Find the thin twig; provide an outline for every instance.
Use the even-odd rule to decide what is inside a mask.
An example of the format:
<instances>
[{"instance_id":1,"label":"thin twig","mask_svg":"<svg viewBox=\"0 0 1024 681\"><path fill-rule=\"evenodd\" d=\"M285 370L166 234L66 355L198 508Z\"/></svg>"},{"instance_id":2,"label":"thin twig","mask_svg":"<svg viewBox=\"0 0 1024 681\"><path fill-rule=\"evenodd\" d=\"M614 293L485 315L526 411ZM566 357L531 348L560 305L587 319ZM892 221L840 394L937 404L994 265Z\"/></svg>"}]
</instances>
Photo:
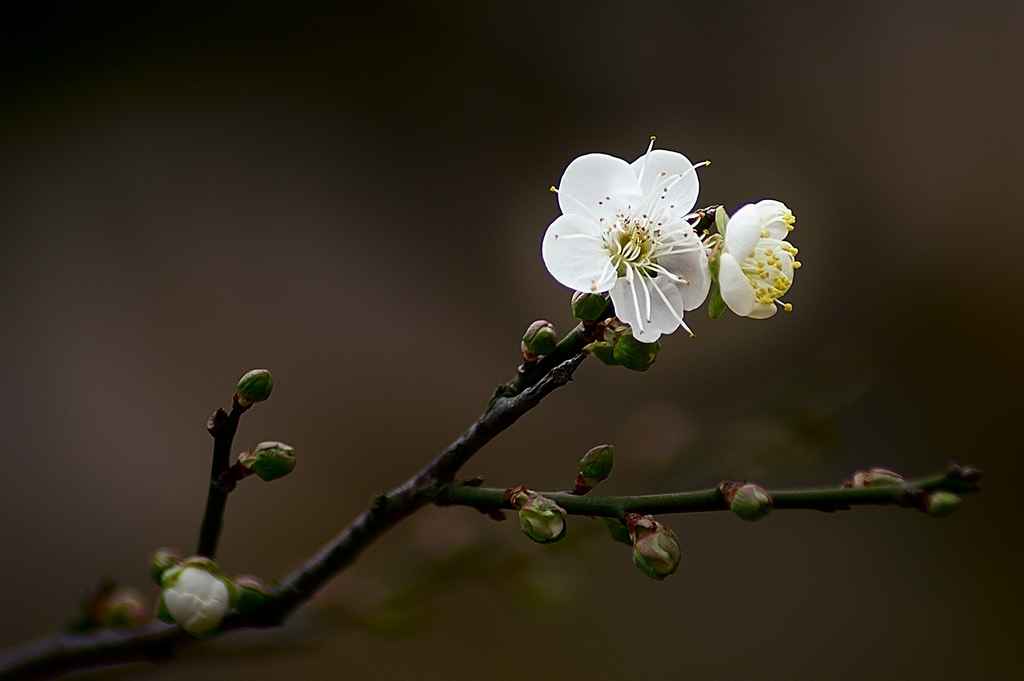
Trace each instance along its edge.
<instances>
[{"instance_id":1,"label":"thin twig","mask_svg":"<svg viewBox=\"0 0 1024 681\"><path fill-rule=\"evenodd\" d=\"M240 405L236 394L230 413L226 413L219 408L210 419L208 425L208 430L214 438L214 449L212 459L210 483L205 511L202 521L196 554L214 558L222 527L222 523L228 494L220 483L221 476L229 470L232 443L241 416L248 408Z\"/></svg>"}]
</instances>

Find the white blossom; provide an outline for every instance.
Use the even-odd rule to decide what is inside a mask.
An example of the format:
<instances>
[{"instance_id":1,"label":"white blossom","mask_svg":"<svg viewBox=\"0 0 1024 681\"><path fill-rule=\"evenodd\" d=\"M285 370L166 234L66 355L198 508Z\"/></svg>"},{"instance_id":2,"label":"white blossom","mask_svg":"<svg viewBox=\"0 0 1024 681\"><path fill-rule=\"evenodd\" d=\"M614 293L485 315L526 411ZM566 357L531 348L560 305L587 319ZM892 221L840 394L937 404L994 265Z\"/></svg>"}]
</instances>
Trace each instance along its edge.
<instances>
[{"instance_id":1,"label":"white blossom","mask_svg":"<svg viewBox=\"0 0 1024 681\"><path fill-rule=\"evenodd\" d=\"M768 318L775 314L780 303L786 312L792 309L791 305L780 300L792 284L794 272L801 264L795 260L798 250L785 241L795 222L795 218L789 208L780 201L764 200L754 204L747 204L736 211L727 223L724 238L718 238L722 249L719 258L719 282L722 299L735 314L758 319Z\"/></svg>"},{"instance_id":2,"label":"white blossom","mask_svg":"<svg viewBox=\"0 0 1024 681\"><path fill-rule=\"evenodd\" d=\"M185 567L171 584L164 589L162 597L168 613L187 632L193 634L201 634L212 630L220 624L229 607L229 591L224 582L207 570L195 567Z\"/></svg>"},{"instance_id":3,"label":"white blossom","mask_svg":"<svg viewBox=\"0 0 1024 681\"><path fill-rule=\"evenodd\" d=\"M561 215L549 226L542 244L543 261L556 280L573 290L597 293L609 292L618 318L629 325L635 338L650 343L680 327L690 330L683 321L683 313L704 303L710 283L706 248L686 218L696 202L699 186L695 167L682 153L648 148L647 153L631 163L605 154L588 154L574 159L565 170L557 190Z\"/></svg>"}]
</instances>

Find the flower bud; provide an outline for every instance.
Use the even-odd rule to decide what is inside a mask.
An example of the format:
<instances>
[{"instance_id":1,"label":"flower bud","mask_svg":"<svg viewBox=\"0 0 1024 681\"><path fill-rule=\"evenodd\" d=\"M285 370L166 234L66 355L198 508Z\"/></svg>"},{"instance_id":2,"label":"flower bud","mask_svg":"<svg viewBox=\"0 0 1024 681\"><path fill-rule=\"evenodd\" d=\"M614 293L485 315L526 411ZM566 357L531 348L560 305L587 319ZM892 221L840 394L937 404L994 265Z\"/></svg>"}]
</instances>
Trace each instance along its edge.
<instances>
[{"instance_id":1,"label":"flower bud","mask_svg":"<svg viewBox=\"0 0 1024 681\"><path fill-rule=\"evenodd\" d=\"M151 575L155 582L159 585L161 584L161 577L164 572L170 568L180 565L183 561L181 554L174 549L163 547L155 551L151 559Z\"/></svg>"},{"instance_id":2,"label":"flower bud","mask_svg":"<svg viewBox=\"0 0 1024 681\"><path fill-rule=\"evenodd\" d=\"M270 396L273 386L273 379L268 369L254 369L245 374L239 381L236 387L237 400L240 406L248 407L257 402L265 401Z\"/></svg>"},{"instance_id":3,"label":"flower bud","mask_svg":"<svg viewBox=\"0 0 1024 681\"><path fill-rule=\"evenodd\" d=\"M633 542L633 562L648 577L660 581L672 574L678 569L681 559L681 550L677 536L671 529L647 516L629 514L626 519L626 524Z\"/></svg>"},{"instance_id":4,"label":"flower bud","mask_svg":"<svg viewBox=\"0 0 1024 681\"><path fill-rule=\"evenodd\" d=\"M232 580L237 590L238 594L236 608L241 612L250 612L257 609L265 603L269 598L269 590L264 582L258 577L251 575L239 575Z\"/></svg>"},{"instance_id":5,"label":"flower bud","mask_svg":"<svg viewBox=\"0 0 1024 681\"><path fill-rule=\"evenodd\" d=\"M586 454L580 462L580 472L573 491L574 494L585 494L609 476L614 462L614 447L610 445L602 445L593 448Z\"/></svg>"},{"instance_id":6,"label":"flower bud","mask_svg":"<svg viewBox=\"0 0 1024 681\"><path fill-rule=\"evenodd\" d=\"M958 510L962 502L959 496L945 491L936 491L928 495L925 500L924 509L928 514L934 517L946 517Z\"/></svg>"},{"instance_id":7,"label":"flower bud","mask_svg":"<svg viewBox=\"0 0 1024 681\"><path fill-rule=\"evenodd\" d=\"M890 470L882 468L873 468L866 471L857 471L852 478L848 486L854 488L883 486L902 485L906 484L905 478L901 475Z\"/></svg>"},{"instance_id":8,"label":"flower bud","mask_svg":"<svg viewBox=\"0 0 1024 681\"><path fill-rule=\"evenodd\" d=\"M519 511L520 529L532 540L543 544L554 543L564 538L566 532L565 511L552 500L537 494L531 494L521 505Z\"/></svg>"},{"instance_id":9,"label":"flower bud","mask_svg":"<svg viewBox=\"0 0 1024 681\"><path fill-rule=\"evenodd\" d=\"M657 355L661 348L660 342L646 343L637 340L630 334L625 334L617 338L614 344L613 355L614 359L625 368L636 371L646 371L655 361Z\"/></svg>"},{"instance_id":10,"label":"flower bud","mask_svg":"<svg viewBox=\"0 0 1024 681\"><path fill-rule=\"evenodd\" d=\"M170 570L165 573L165 582L161 598L160 610L162 616L168 616L180 625L185 632L198 638L211 633L216 630L230 606L230 593L226 580L205 567L192 565L187 562L180 570ZM175 572L171 578L167 578L167 572Z\"/></svg>"},{"instance_id":11,"label":"flower bud","mask_svg":"<svg viewBox=\"0 0 1024 681\"><path fill-rule=\"evenodd\" d=\"M130 586L115 586L95 604L94 618L97 625L114 629L122 629L140 626L149 620L151 607L150 603L140 591Z\"/></svg>"},{"instance_id":12,"label":"flower bud","mask_svg":"<svg viewBox=\"0 0 1024 681\"><path fill-rule=\"evenodd\" d=\"M607 294L598 294L578 291L572 296L571 305L572 313L574 317L585 322L593 322L604 318L609 308L609 298Z\"/></svg>"},{"instance_id":13,"label":"flower bud","mask_svg":"<svg viewBox=\"0 0 1024 681\"><path fill-rule=\"evenodd\" d=\"M253 450L244 452L239 456L238 463L245 468L250 470L263 480L268 482L288 475L295 467L294 449L285 443L273 441L259 443Z\"/></svg>"},{"instance_id":14,"label":"flower bud","mask_svg":"<svg viewBox=\"0 0 1024 681\"><path fill-rule=\"evenodd\" d=\"M764 489L757 485L748 483L732 489L727 495L730 508L736 515L745 520L754 522L763 519L769 515L773 507L773 501L771 497Z\"/></svg>"},{"instance_id":15,"label":"flower bud","mask_svg":"<svg viewBox=\"0 0 1024 681\"><path fill-rule=\"evenodd\" d=\"M546 320L537 320L530 325L523 337L521 346L525 360L534 360L542 356L550 355L556 349L558 338L554 326Z\"/></svg>"}]
</instances>

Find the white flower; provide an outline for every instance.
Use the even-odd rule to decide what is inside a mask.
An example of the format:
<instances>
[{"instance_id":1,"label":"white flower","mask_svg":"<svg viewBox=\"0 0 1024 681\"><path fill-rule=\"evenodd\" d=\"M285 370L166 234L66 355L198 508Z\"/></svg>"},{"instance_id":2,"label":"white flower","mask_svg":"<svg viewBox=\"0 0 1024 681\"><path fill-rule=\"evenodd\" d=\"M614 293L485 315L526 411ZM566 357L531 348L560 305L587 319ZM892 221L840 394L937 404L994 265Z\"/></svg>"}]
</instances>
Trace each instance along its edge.
<instances>
[{"instance_id":1,"label":"white flower","mask_svg":"<svg viewBox=\"0 0 1024 681\"><path fill-rule=\"evenodd\" d=\"M572 161L566 169L557 190L561 215L549 226L542 244L542 256L549 271L560 283L578 291L609 292L618 318L630 326L635 339L650 343L682 326L688 331L682 312L698 307L706 298L710 283L706 248L685 218L696 203L699 185L693 164L680 153L649 148L646 154L632 163L604 154L587 154Z\"/></svg>"},{"instance_id":2,"label":"white flower","mask_svg":"<svg viewBox=\"0 0 1024 681\"><path fill-rule=\"evenodd\" d=\"M171 584L164 589L162 597L167 610L176 622L187 632L193 634L200 634L210 631L218 626L229 608L229 595L228 588L222 580L208 571L197 567L185 567Z\"/></svg>"},{"instance_id":3,"label":"white flower","mask_svg":"<svg viewBox=\"0 0 1024 681\"><path fill-rule=\"evenodd\" d=\"M787 311L793 309L791 305L778 299L790 289L795 271L801 264L795 260L798 250L785 241L795 222L795 217L786 205L776 200L765 200L743 206L727 222L719 263L719 282L722 298L728 307L738 315L759 319L771 317L777 310L777 301Z\"/></svg>"}]
</instances>

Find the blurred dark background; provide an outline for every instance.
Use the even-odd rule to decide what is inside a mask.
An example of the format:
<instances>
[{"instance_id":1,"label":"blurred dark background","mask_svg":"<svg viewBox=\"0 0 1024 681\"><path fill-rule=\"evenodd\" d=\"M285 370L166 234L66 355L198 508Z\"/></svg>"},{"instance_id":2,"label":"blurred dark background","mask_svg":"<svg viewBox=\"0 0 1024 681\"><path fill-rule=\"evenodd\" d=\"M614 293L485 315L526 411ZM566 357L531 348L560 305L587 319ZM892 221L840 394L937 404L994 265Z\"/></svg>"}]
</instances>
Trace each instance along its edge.
<instances>
[{"instance_id":1,"label":"blurred dark background","mask_svg":"<svg viewBox=\"0 0 1024 681\"><path fill-rule=\"evenodd\" d=\"M1024 248L1024 4L940 2L218 3L4 3L0 28L0 435L0 646L40 635L71 616L77 602L103 575L156 592L148 580L148 553L157 546L194 546L212 445L204 421L254 365L274 370L276 393L244 418L235 449L278 438L298 447L296 474L271 486L246 482L230 501L220 559L227 572L281 576L314 552L379 492L405 478L464 429L517 364L519 335L538 316L569 329L568 293L548 276L538 253L542 233L558 211L549 189L573 157L594 150L634 159L656 133L659 145L714 164L701 172L702 205L779 198L795 209L802 268L789 299L796 311L764 322L690 315L697 339L669 336L656 366L643 376L586 362L573 382L482 452L466 470L497 486L566 487L583 452L606 440L619 448L609 492L703 487L733 476L776 485L836 484L857 468L883 464L913 477L956 460L986 469L985 489L947 521L886 507L838 514L782 513L753 526L725 514L670 518L687 553L678 575L654 584L630 565L629 553L577 519L566 547L535 551L512 523L494 524L466 509L431 510L376 545L281 633L236 635L190 650L175 664L102 673L158 679L401 678L468 680L507 675L673 678L1017 678L1022 669L1021 506L1021 254ZM427 585L415 566L452 564Z\"/></svg>"}]
</instances>

